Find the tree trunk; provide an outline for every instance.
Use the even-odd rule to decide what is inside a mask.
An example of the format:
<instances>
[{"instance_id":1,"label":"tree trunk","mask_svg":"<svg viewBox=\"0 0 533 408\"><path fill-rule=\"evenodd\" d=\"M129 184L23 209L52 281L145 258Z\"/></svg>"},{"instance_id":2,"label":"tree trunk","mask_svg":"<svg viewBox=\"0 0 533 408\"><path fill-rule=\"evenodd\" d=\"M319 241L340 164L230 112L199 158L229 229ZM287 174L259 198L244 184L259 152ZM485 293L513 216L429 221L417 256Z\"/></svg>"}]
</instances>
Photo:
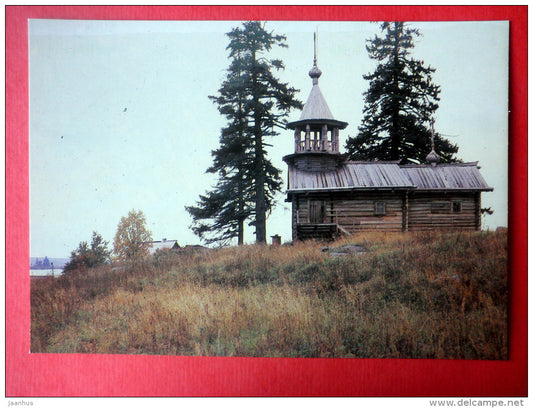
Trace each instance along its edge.
<instances>
[{"instance_id":1,"label":"tree trunk","mask_svg":"<svg viewBox=\"0 0 533 408\"><path fill-rule=\"evenodd\" d=\"M238 246L243 245L244 241L244 204L243 179L242 172L240 170L239 180L238 195L239 193L238 202Z\"/></svg>"},{"instance_id":2,"label":"tree trunk","mask_svg":"<svg viewBox=\"0 0 533 408\"><path fill-rule=\"evenodd\" d=\"M256 235L256 243L266 243L266 208L265 203L264 178L265 178L263 166L264 157L263 156L263 147L259 115L256 114L255 137L255 163L256 183L255 187L256 195L255 199L256 209L255 227Z\"/></svg>"},{"instance_id":3,"label":"tree trunk","mask_svg":"<svg viewBox=\"0 0 533 408\"><path fill-rule=\"evenodd\" d=\"M255 159L254 171L256 178L255 183L255 221L256 243L266 243L266 217L265 194L264 185L265 187L265 177L263 165L264 160L263 153L263 149L261 125L262 114L259 107L260 105L259 95L257 94L258 84L257 72L252 68L254 95L253 97L255 110L253 115L254 117L254 139ZM255 50L253 56L254 64L256 60Z\"/></svg>"},{"instance_id":4,"label":"tree trunk","mask_svg":"<svg viewBox=\"0 0 533 408\"><path fill-rule=\"evenodd\" d=\"M394 40L394 67L393 80L394 84L393 95L392 120L391 139L391 145L390 160L398 160L400 157L400 135L399 112L400 108L399 103L399 96L400 92L399 85L399 46L400 38L399 31L402 29L403 23L395 23Z\"/></svg>"}]
</instances>

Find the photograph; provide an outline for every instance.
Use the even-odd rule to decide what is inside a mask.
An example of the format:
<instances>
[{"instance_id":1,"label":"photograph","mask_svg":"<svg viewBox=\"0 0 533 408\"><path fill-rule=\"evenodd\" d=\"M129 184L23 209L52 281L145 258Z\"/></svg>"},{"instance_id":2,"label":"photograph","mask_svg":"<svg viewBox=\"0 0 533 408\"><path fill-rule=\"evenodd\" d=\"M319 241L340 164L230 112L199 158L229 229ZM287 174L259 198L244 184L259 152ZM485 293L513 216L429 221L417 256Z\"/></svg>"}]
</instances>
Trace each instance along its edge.
<instances>
[{"instance_id":1,"label":"photograph","mask_svg":"<svg viewBox=\"0 0 533 408\"><path fill-rule=\"evenodd\" d=\"M134 404L169 406L205 403L243 405L310 403L368 407L402 403L412 406L523 406L528 394L527 151L528 129L527 6L396 5L7 5L5 11L5 406L53 407Z\"/></svg>"},{"instance_id":2,"label":"photograph","mask_svg":"<svg viewBox=\"0 0 533 408\"><path fill-rule=\"evenodd\" d=\"M507 360L509 356L508 214L509 210L509 21L406 21L158 20L28 18L29 158L29 225L31 329L30 353L289 358Z\"/></svg>"}]
</instances>

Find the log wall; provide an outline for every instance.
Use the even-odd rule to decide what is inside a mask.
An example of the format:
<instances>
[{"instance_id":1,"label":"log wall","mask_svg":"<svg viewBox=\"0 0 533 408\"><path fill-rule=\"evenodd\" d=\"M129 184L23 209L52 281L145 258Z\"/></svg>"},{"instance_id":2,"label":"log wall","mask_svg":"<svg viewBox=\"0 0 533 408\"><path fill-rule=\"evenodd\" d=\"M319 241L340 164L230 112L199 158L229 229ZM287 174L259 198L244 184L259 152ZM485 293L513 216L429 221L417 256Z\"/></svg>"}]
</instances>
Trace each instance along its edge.
<instances>
[{"instance_id":1,"label":"log wall","mask_svg":"<svg viewBox=\"0 0 533 408\"><path fill-rule=\"evenodd\" d=\"M310 154L308 155L301 155L295 156L294 161L294 167L299 170L310 172L319 172L332 171L337 169L338 165L338 156L330 154Z\"/></svg>"},{"instance_id":2,"label":"log wall","mask_svg":"<svg viewBox=\"0 0 533 408\"><path fill-rule=\"evenodd\" d=\"M301 195L293 198L293 235L297 223L310 223L310 215L311 202L322 202L324 207L324 216L323 223L334 223L351 233L374 229L396 231L402 231L403 216L402 209L404 204L402 191L395 193L372 193L323 195L315 194ZM381 202L385 204L384 214L376 214L376 202Z\"/></svg>"},{"instance_id":3,"label":"log wall","mask_svg":"<svg viewBox=\"0 0 533 408\"><path fill-rule=\"evenodd\" d=\"M416 192L409 195L408 224L408 230L447 229L457 229L476 230L480 228L479 193L474 192L456 193L420 193ZM453 203L457 203L455 210L460 206L460 212L455 212Z\"/></svg>"},{"instance_id":4,"label":"log wall","mask_svg":"<svg viewBox=\"0 0 533 408\"><path fill-rule=\"evenodd\" d=\"M292 223L293 239L297 239L297 224L315 223L336 224L350 233L355 233L367 230L398 231L440 229L455 229L476 230L480 228L480 192L444 193L433 193L397 191L395 192L373 192L311 193L295 195L292 200ZM316 216L318 203L323 206L323 220L317 220ZM380 214L376 206L377 201L385 204L384 213Z\"/></svg>"}]
</instances>

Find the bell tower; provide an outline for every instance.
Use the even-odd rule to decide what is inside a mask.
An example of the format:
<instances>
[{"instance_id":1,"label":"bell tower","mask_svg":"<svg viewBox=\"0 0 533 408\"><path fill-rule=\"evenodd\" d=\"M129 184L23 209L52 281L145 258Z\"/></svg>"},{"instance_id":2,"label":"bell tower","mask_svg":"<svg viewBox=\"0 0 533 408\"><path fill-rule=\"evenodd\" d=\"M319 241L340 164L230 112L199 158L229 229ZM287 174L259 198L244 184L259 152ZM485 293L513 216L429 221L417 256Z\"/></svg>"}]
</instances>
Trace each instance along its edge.
<instances>
[{"instance_id":1,"label":"bell tower","mask_svg":"<svg viewBox=\"0 0 533 408\"><path fill-rule=\"evenodd\" d=\"M339 150L339 130L347 127L348 123L336 120L333 116L318 84L319 79L322 73L317 64L317 38L314 34L314 60L309 75L312 80L312 88L299 120L287 124L287 128L294 130L294 153L283 158L289 165L293 165L300 170L313 171L321 171L334 170L343 159Z\"/></svg>"}]
</instances>

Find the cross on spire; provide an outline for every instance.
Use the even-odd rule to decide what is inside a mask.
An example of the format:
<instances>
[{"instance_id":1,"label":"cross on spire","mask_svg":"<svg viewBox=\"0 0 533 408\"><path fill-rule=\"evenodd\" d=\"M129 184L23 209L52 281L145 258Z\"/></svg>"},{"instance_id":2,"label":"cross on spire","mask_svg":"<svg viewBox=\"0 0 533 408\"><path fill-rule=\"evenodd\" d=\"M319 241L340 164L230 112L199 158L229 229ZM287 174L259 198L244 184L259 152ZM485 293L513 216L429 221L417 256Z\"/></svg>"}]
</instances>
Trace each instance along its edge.
<instances>
[{"instance_id":1,"label":"cross on spire","mask_svg":"<svg viewBox=\"0 0 533 408\"><path fill-rule=\"evenodd\" d=\"M317 32L315 32L314 35L314 66L318 65L317 64Z\"/></svg>"},{"instance_id":2,"label":"cross on spire","mask_svg":"<svg viewBox=\"0 0 533 408\"><path fill-rule=\"evenodd\" d=\"M433 166L435 166L439 162L440 158L436 152L435 153L434 134L434 120L432 117L431 122L431 149L430 153L426 156L426 160Z\"/></svg>"},{"instance_id":3,"label":"cross on spire","mask_svg":"<svg viewBox=\"0 0 533 408\"><path fill-rule=\"evenodd\" d=\"M434 141L434 120L432 117L431 122L431 150L433 151L435 150Z\"/></svg>"}]
</instances>

